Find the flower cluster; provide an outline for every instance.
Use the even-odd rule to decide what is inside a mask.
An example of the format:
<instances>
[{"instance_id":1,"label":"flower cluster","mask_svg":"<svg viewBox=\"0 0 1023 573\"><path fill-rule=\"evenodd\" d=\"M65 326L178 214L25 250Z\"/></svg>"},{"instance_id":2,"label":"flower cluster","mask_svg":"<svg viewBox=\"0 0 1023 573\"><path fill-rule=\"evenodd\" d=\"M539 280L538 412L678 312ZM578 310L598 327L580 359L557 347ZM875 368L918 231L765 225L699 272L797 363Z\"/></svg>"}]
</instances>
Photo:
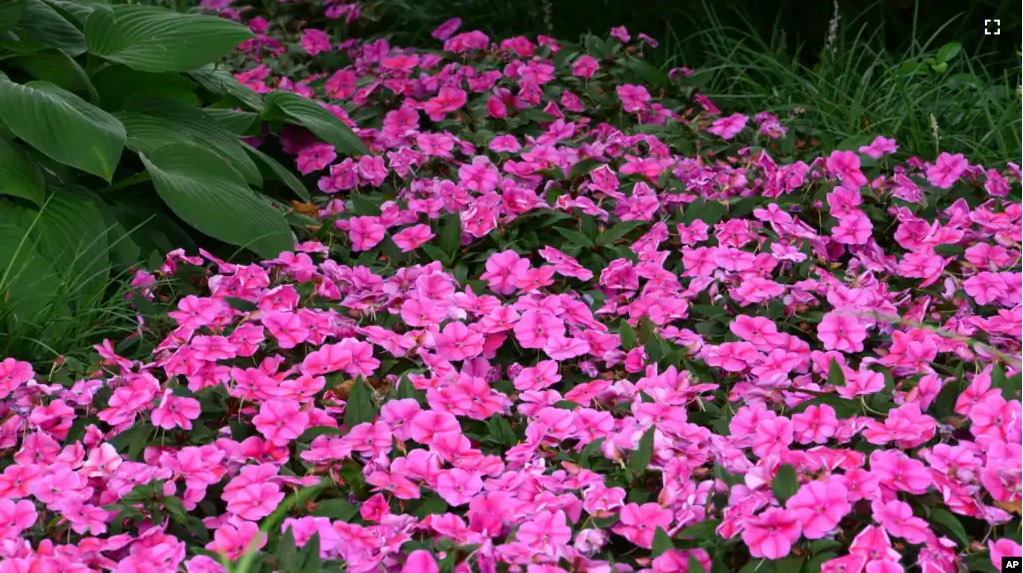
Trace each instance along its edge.
<instances>
[{"instance_id":1,"label":"flower cluster","mask_svg":"<svg viewBox=\"0 0 1023 573\"><path fill-rule=\"evenodd\" d=\"M296 555L345 564L347 571L708 572L746 570L870 572L992 570L1004 556L1020 556L1021 450L1021 218L1019 167L988 169L944 152L933 161L900 156L897 142L880 136L822 152L773 114L725 114L691 85L692 69L661 74L638 57L654 40L617 27L609 38L574 44L547 37L495 40L450 20L434 32L444 51L391 47L386 40L336 42L332 29L273 30L280 17L208 5L247 20L260 37L243 45L238 80L261 94L278 88L315 98L354 128L372 154L346 158L305 131L287 130L280 140L252 142L285 155L327 196L295 207L311 234L273 260L237 264L206 253L170 252L160 268L137 273L132 294L155 350L140 361L121 356L117 340L96 347L99 359L91 374L66 385L14 358L0 362L0 447L8 454L0 479L0 571L216 572L258 551L265 571L294 571ZM326 3L329 22L355 21L358 5ZM320 70L340 54L350 63L341 69Z\"/></svg>"}]
</instances>

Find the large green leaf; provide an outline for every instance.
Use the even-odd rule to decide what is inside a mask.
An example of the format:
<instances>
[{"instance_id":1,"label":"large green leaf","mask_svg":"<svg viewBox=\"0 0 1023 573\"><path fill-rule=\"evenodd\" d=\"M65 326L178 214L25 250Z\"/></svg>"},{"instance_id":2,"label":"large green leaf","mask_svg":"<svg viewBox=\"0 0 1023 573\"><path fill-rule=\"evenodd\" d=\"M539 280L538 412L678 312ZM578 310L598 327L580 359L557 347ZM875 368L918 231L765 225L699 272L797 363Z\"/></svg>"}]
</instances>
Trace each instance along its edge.
<instances>
[{"instance_id":1,"label":"large green leaf","mask_svg":"<svg viewBox=\"0 0 1023 573\"><path fill-rule=\"evenodd\" d=\"M73 94L49 82L37 81L22 85L14 83L4 77L0 77L0 117L13 133L55 161L92 173L110 181L124 147L126 131L117 119Z\"/></svg>"},{"instance_id":2,"label":"large green leaf","mask_svg":"<svg viewBox=\"0 0 1023 573\"><path fill-rule=\"evenodd\" d=\"M278 180L289 188L293 193L301 199L307 202L311 200L309 193L302 181L289 170L278 162L272 157L253 147L247 144L243 143L244 148L258 161L262 168L265 178Z\"/></svg>"},{"instance_id":3,"label":"large green leaf","mask_svg":"<svg viewBox=\"0 0 1023 573\"><path fill-rule=\"evenodd\" d=\"M294 238L282 212L275 208L248 188L242 175L218 156L199 146L175 142L140 156L151 174L154 185L161 197L177 216L203 233L230 244L243 246L266 258L277 257L282 251L294 249Z\"/></svg>"},{"instance_id":4,"label":"large green leaf","mask_svg":"<svg viewBox=\"0 0 1023 573\"><path fill-rule=\"evenodd\" d=\"M287 119L300 124L308 129L321 139L333 145L339 152L354 155L369 154L365 146L354 132L338 118L315 102L289 92L275 91L267 96L263 114L266 119Z\"/></svg>"},{"instance_id":5,"label":"large green leaf","mask_svg":"<svg viewBox=\"0 0 1023 573\"><path fill-rule=\"evenodd\" d=\"M115 114L125 127L127 134L127 147L135 152L148 153L170 143L193 143L205 147L223 158L244 175L248 183L257 186L262 186L262 177L258 167L242 146L237 136L222 127L202 110L173 100L147 98L133 98L124 104L127 111Z\"/></svg>"},{"instance_id":6,"label":"large green leaf","mask_svg":"<svg viewBox=\"0 0 1023 573\"><path fill-rule=\"evenodd\" d=\"M0 0L0 33L6 32L13 28L19 22L26 5L26 0Z\"/></svg>"},{"instance_id":7,"label":"large green leaf","mask_svg":"<svg viewBox=\"0 0 1023 573\"><path fill-rule=\"evenodd\" d=\"M27 0L17 29L23 34L25 38L63 50L74 57L85 52L85 39L81 31L72 23L51 6L41 0Z\"/></svg>"},{"instance_id":8,"label":"large green leaf","mask_svg":"<svg viewBox=\"0 0 1023 573\"><path fill-rule=\"evenodd\" d=\"M259 111L263 110L264 104L263 98L253 90L240 82L227 70L208 65L194 71L190 72L190 76L202 85L204 89L215 94L233 97L253 109Z\"/></svg>"},{"instance_id":9,"label":"large green leaf","mask_svg":"<svg viewBox=\"0 0 1023 573\"><path fill-rule=\"evenodd\" d=\"M93 294L107 281L109 270L109 259L106 223L101 212L91 198L84 194L56 188L43 209L33 233L36 238L36 248L54 267L61 276L68 281L69 300L73 302Z\"/></svg>"},{"instance_id":10,"label":"large green leaf","mask_svg":"<svg viewBox=\"0 0 1023 573\"><path fill-rule=\"evenodd\" d=\"M90 91L94 90L87 74L78 63L64 52L56 49L50 49L44 51L12 58L6 61L7 65L22 69L36 79L49 82L69 91Z\"/></svg>"},{"instance_id":11,"label":"large green leaf","mask_svg":"<svg viewBox=\"0 0 1023 573\"><path fill-rule=\"evenodd\" d=\"M37 165L32 161L21 147L15 143L0 139L0 195L19 197L31 201L37 205L42 205L44 199L45 189L44 179Z\"/></svg>"},{"instance_id":12,"label":"large green leaf","mask_svg":"<svg viewBox=\"0 0 1023 573\"><path fill-rule=\"evenodd\" d=\"M108 65L92 75L92 81L99 94L102 107L109 111L121 110L127 99L134 97L147 97L178 100L193 106L199 101L194 92L198 85L181 74L169 72L163 73L140 72L123 65Z\"/></svg>"},{"instance_id":13,"label":"large green leaf","mask_svg":"<svg viewBox=\"0 0 1023 573\"><path fill-rule=\"evenodd\" d=\"M28 229L0 222L0 324L12 321L30 321L53 301L60 286L59 277L47 260L35 250L27 236Z\"/></svg>"},{"instance_id":14,"label":"large green leaf","mask_svg":"<svg viewBox=\"0 0 1023 573\"><path fill-rule=\"evenodd\" d=\"M136 70L152 72L191 71L218 60L254 34L247 28L224 18L203 15L179 13L162 8L134 5L118 5L110 8L95 8L85 24L85 38L89 53L124 64Z\"/></svg>"}]
</instances>

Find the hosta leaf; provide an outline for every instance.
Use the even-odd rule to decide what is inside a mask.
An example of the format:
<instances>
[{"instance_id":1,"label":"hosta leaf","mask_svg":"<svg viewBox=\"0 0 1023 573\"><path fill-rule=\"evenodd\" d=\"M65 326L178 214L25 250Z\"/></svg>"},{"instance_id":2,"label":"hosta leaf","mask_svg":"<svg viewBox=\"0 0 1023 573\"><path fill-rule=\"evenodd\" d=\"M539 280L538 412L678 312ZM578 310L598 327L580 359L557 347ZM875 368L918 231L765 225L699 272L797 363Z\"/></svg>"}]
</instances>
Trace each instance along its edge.
<instances>
[{"instance_id":1,"label":"hosta leaf","mask_svg":"<svg viewBox=\"0 0 1023 573\"><path fill-rule=\"evenodd\" d=\"M110 181L124 147L125 137L124 128L116 118L52 83L36 81L21 85L0 76L0 117L13 133L55 161L86 171Z\"/></svg>"},{"instance_id":2,"label":"hosta leaf","mask_svg":"<svg viewBox=\"0 0 1023 573\"><path fill-rule=\"evenodd\" d=\"M73 56L85 53L85 39L81 31L72 23L51 6L40 0L27 0L18 27L19 35L26 39L41 43L51 47L58 48Z\"/></svg>"},{"instance_id":3,"label":"hosta leaf","mask_svg":"<svg viewBox=\"0 0 1023 573\"><path fill-rule=\"evenodd\" d=\"M248 145L243 142L242 144L244 148L257 162L261 168L264 178L280 181L302 200L309 202L311 198L307 189L300 179L294 175L291 171L282 165L270 156L255 148Z\"/></svg>"},{"instance_id":4,"label":"hosta leaf","mask_svg":"<svg viewBox=\"0 0 1023 573\"><path fill-rule=\"evenodd\" d=\"M8 31L14 27L19 21L27 3L26 0L0 0L0 33Z\"/></svg>"},{"instance_id":5,"label":"hosta leaf","mask_svg":"<svg viewBox=\"0 0 1023 573\"><path fill-rule=\"evenodd\" d=\"M71 91L94 91L88 76L78 63L64 52L54 49L44 51L12 58L6 61L7 65L22 69L36 79L50 82L64 89Z\"/></svg>"},{"instance_id":6,"label":"hosta leaf","mask_svg":"<svg viewBox=\"0 0 1023 573\"><path fill-rule=\"evenodd\" d=\"M282 212L254 194L246 185L244 177L215 154L197 145L176 143L165 146L140 156L151 174L153 182L160 196L181 219L203 233L230 244L243 246L266 258L272 258L294 247L294 239Z\"/></svg>"},{"instance_id":7,"label":"hosta leaf","mask_svg":"<svg viewBox=\"0 0 1023 573\"><path fill-rule=\"evenodd\" d=\"M136 70L149 72L190 71L216 61L253 35L248 29L227 19L213 16L180 13L157 7L133 5L116 5L109 9L97 8L90 14L85 27L85 38L89 53L126 65Z\"/></svg>"},{"instance_id":8,"label":"hosta leaf","mask_svg":"<svg viewBox=\"0 0 1023 573\"><path fill-rule=\"evenodd\" d=\"M133 97L147 97L178 100L189 105L195 105L198 101L194 91L199 85L183 75L171 72L163 73L140 72L123 65L108 65L92 75L92 82L100 97L100 105L108 111L121 110L126 100Z\"/></svg>"},{"instance_id":9,"label":"hosta leaf","mask_svg":"<svg viewBox=\"0 0 1023 573\"><path fill-rule=\"evenodd\" d=\"M321 139L333 145L338 152L353 155L367 154L368 150L355 133L338 118L315 102L289 92L275 91L267 96L262 115L268 119L286 119L304 126Z\"/></svg>"},{"instance_id":10,"label":"hosta leaf","mask_svg":"<svg viewBox=\"0 0 1023 573\"><path fill-rule=\"evenodd\" d=\"M56 188L43 210L33 234L38 237L37 248L68 282L69 297L73 302L92 295L105 284L109 271L109 252L105 219L93 200L84 194Z\"/></svg>"},{"instance_id":11,"label":"hosta leaf","mask_svg":"<svg viewBox=\"0 0 1023 573\"><path fill-rule=\"evenodd\" d=\"M241 111L233 109L214 108L206 107L202 111L207 117L213 119L217 124L231 133L240 136L246 134L257 119L258 115L252 112Z\"/></svg>"},{"instance_id":12,"label":"hosta leaf","mask_svg":"<svg viewBox=\"0 0 1023 573\"><path fill-rule=\"evenodd\" d=\"M7 322L7 330L11 329L11 322L31 320L56 300L55 296L60 286L60 278L47 259L35 250L30 240L26 238L27 228L9 225L0 220L0 301L5 301L0 306L0 326Z\"/></svg>"},{"instance_id":13,"label":"hosta leaf","mask_svg":"<svg viewBox=\"0 0 1023 573\"><path fill-rule=\"evenodd\" d=\"M169 143L181 142L201 145L220 156L243 175L248 183L258 187L262 185L262 177L258 167L242 146L236 135L232 134L206 115L202 109L192 107L174 100L143 98L132 98L125 103L126 111L115 114L124 124L127 134L127 147L133 151L147 153Z\"/></svg>"},{"instance_id":14,"label":"hosta leaf","mask_svg":"<svg viewBox=\"0 0 1023 573\"><path fill-rule=\"evenodd\" d=\"M37 165L18 144L0 139L0 195L5 195L23 198L33 202L38 206L42 205L44 199L45 181Z\"/></svg>"},{"instance_id":15,"label":"hosta leaf","mask_svg":"<svg viewBox=\"0 0 1023 573\"><path fill-rule=\"evenodd\" d=\"M254 110L261 111L264 106L263 98L257 93L237 80L228 70L217 68L212 64L193 71L188 74L208 91L217 94L234 97Z\"/></svg>"}]
</instances>

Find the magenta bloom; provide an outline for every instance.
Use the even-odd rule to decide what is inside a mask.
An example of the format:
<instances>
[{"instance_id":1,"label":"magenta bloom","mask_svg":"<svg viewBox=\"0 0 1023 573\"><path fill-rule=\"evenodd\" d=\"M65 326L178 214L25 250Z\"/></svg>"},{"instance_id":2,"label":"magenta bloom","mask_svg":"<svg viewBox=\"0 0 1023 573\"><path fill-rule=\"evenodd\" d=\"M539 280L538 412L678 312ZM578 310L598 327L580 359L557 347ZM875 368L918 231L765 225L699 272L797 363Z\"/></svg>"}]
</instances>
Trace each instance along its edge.
<instances>
[{"instance_id":1,"label":"magenta bloom","mask_svg":"<svg viewBox=\"0 0 1023 573\"><path fill-rule=\"evenodd\" d=\"M826 350L838 350L844 352L860 352L864 350L863 342L867 336L867 332L865 328L856 317L836 311L832 311L825 315L817 329L818 337Z\"/></svg>"},{"instance_id":2,"label":"magenta bloom","mask_svg":"<svg viewBox=\"0 0 1023 573\"><path fill-rule=\"evenodd\" d=\"M794 513L799 522L803 535L809 539L820 539L836 527L841 519L851 511L851 505L848 501L848 492L845 487L833 480L827 483L820 481L813 481L800 487L797 493L786 502L786 508Z\"/></svg>"},{"instance_id":3,"label":"magenta bloom","mask_svg":"<svg viewBox=\"0 0 1023 573\"><path fill-rule=\"evenodd\" d=\"M801 523L795 512L776 508L769 508L762 513L746 520L742 535L743 540L749 548L751 555L755 557L764 557L770 559L779 559L786 556L790 553L792 545L801 537Z\"/></svg>"},{"instance_id":4,"label":"magenta bloom","mask_svg":"<svg viewBox=\"0 0 1023 573\"><path fill-rule=\"evenodd\" d=\"M962 154L957 154L953 155L944 151L938 157L932 165L926 169L926 176L929 183L937 187L946 189L951 188L963 173L969 167L969 163Z\"/></svg>"},{"instance_id":5,"label":"magenta bloom","mask_svg":"<svg viewBox=\"0 0 1023 573\"><path fill-rule=\"evenodd\" d=\"M732 139L742 131L748 121L749 117L743 114L733 114L733 115L715 120L707 130L708 132L727 140Z\"/></svg>"},{"instance_id":6,"label":"magenta bloom","mask_svg":"<svg viewBox=\"0 0 1023 573\"><path fill-rule=\"evenodd\" d=\"M329 37L326 33L318 29L308 28L303 31L301 42L302 49L311 56L314 56L331 50L331 42Z\"/></svg>"}]
</instances>

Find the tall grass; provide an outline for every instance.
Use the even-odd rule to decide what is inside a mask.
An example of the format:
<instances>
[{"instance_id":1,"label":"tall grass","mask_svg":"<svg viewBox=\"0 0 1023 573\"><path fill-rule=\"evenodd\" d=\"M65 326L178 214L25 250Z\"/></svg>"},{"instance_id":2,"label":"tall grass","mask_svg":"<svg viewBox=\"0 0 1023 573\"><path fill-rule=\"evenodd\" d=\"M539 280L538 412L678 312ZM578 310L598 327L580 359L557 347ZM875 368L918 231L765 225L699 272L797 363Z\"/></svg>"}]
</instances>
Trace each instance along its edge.
<instances>
[{"instance_id":1,"label":"tall grass","mask_svg":"<svg viewBox=\"0 0 1023 573\"><path fill-rule=\"evenodd\" d=\"M844 16L837 21L836 33L811 66L800 56L801 46L792 46L780 26L768 37L759 36L751 22L742 27L724 24L711 4L704 1L701 8L713 25L691 37L681 38L669 29L663 67L688 65L704 72L704 94L723 107L746 111L765 111L799 117L791 122L827 147L847 138L880 134L896 138L904 151L932 159L939 149L966 153L972 160L998 166L1020 159L1023 108L1018 88L1022 71L1018 60L1011 68L991 69L986 62L998 60L958 50L942 67L939 55L956 52L955 46L935 45L941 30L909 43L908 52L898 58L886 49L879 30L869 28L860 17ZM678 47L697 43L706 46L702 53L689 53Z\"/></svg>"}]
</instances>

